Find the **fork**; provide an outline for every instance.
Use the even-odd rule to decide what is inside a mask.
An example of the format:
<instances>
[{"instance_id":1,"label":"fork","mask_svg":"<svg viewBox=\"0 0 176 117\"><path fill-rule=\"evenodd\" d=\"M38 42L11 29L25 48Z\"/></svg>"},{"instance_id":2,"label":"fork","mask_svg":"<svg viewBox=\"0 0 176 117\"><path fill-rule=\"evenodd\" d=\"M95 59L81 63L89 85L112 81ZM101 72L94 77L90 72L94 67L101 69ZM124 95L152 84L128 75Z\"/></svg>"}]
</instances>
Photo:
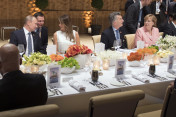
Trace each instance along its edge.
<instances>
[{"instance_id":1,"label":"fork","mask_svg":"<svg viewBox=\"0 0 176 117\"><path fill-rule=\"evenodd\" d=\"M120 77L118 79L119 82L129 86L130 85L132 84L124 80Z\"/></svg>"}]
</instances>

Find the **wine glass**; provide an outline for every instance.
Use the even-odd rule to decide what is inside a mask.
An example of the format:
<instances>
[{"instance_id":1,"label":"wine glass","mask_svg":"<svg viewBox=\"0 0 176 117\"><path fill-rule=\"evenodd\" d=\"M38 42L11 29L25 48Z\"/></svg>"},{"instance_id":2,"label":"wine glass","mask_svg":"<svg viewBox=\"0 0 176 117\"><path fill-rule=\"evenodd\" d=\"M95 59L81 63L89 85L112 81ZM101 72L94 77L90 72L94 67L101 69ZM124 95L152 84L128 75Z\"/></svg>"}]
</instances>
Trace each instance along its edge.
<instances>
[{"instance_id":1,"label":"wine glass","mask_svg":"<svg viewBox=\"0 0 176 117\"><path fill-rule=\"evenodd\" d=\"M22 44L18 44L18 47L19 53L22 57L24 53L25 53L24 46L23 44Z\"/></svg>"},{"instance_id":2,"label":"wine glass","mask_svg":"<svg viewBox=\"0 0 176 117\"><path fill-rule=\"evenodd\" d=\"M88 59L86 63L84 68L85 74L84 81L87 81L85 82L89 81L90 76L90 72L92 68L93 65L91 61L91 57L88 57Z\"/></svg>"},{"instance_id":3,"label":"wine glass","mask_svg":"<svg viewBox=\"0 0 176 117\"><path fill-rule=\"evenodd\" d=\"M116 50L120 48L121 46L121 39L117 39L119 40L114 40L113 46L115 49Z\"/></svg>"}]
</instances>

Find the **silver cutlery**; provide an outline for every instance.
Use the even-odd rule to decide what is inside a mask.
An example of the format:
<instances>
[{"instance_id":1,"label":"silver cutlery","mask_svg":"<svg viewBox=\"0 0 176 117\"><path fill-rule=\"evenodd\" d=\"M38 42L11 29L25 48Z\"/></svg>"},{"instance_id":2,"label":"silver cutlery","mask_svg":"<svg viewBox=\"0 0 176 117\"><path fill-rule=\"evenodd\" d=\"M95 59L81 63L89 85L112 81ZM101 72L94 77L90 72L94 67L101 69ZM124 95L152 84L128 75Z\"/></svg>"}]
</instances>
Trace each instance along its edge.
<instances>
[{"instance_id":1,"label":"silver cutlery","mask_svg":"<svg viewBox=\"0 0 176 117\"><path fill-rule=\"evenodd\" d=\"M153 75L149 75L148 73L148 76L159 80L162 81L164 81L169 80L167 78L159 76L155 74Z\"/></svg>"},{"instance_id":2,"label":"silver cutlery","mask_svg":"<svg viewBox=\"0 0 176 117\"><path fill-rule=\"evenodd\" d=\"M129 86L130 85L132 84L130 83L127 81L126 81L123 79L119 77L117 80L121 83L122 83Z\"/></svg>"},{"instance_id":3,"label":"silver cutlery","mask_svg":"<svg viewBox=\"0 0 176 117\"><path fill-rule=\"evenodd\" d=\"M110 88L108 86L100 82L94 82L90 81L89 83L93 85L94 86L98 87L99 89L103 89Z\"/></svg>"}]
</instances>

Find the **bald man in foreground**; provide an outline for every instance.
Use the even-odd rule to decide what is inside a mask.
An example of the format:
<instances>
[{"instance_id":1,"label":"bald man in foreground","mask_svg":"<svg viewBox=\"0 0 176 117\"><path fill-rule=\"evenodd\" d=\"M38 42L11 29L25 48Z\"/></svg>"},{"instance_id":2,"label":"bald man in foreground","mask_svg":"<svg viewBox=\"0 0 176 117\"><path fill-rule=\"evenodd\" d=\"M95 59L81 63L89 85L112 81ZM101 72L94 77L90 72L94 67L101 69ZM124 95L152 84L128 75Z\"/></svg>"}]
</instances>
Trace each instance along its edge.
<instances>
[{"instance_id":1,"label":"bald man in foreground","mask_svg":"<svg viewBox=\"0 0 176 117\"><path fill-rule=\"evenodd\" d=\"M26 74L22 73L19 69L19 64L20 66L21 60L19 54L19 52L16 46L12 44L6 44L1 47L0 48L0 73L1 73L3 77L0 81L0 111L9 110L14 109L27 107L39 105L42 105L46 103L48 95L47 94L46 83L45 79L43 75L35 74Z\"/></svg>"}]
</instances>

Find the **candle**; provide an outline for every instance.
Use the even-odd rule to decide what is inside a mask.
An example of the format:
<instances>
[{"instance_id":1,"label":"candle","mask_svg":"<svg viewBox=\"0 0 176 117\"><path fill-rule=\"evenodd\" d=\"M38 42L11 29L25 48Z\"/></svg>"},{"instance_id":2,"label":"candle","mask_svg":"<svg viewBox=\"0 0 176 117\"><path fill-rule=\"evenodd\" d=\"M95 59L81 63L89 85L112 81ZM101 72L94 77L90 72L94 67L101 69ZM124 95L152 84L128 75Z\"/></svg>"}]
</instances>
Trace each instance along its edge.
<instances>
[{"instance_id":1,"label":"candle","mask_svg":"<svg viewBox=\"0 0 176 117\"><path fill-rule=\"evenodd\" d=\"M97 60L95 62L94 60L93 66L93 70L100 70L100 62L101 61Z\"/></svg>"},{"instance_id":2,"label":"candle","mask_svg":"<svg viewBox=\"0 0 176 117\"><path fill-rule=\"evenodd\" d=\"M148 59L148 64L150 67L151 64L155 64L153 62L153 58L149 58L151 59Z\"/></svg>"},{"instance_id":3,"label":"candle","mask_svg":"<svg viewBox=\"0 0 176 117\"><path fill-rule=\"evenodd\" d=\"M128 53L124 53L126 52L122 53L122 55L123 59L127 59Z\"/></svg>"},{"instance_id":4,"label":"candle","mask_svg":"<svg viewBox=\"0 0 176 117\"><path fill-rule=\"evenodd\" d=\"M160 57L158 56L154 56L153 58L153 62L155 65L159 65L160 63Z\"/></svg>"},{"instance_id":5,"label":"candle","mask_svg":"<svg viewBox=\"0 0 176 117\"><path fill-rule=\"evenodd\" d=\"M108 59L104 59L103 62L103 68L104 70L108 70L109 68L109 60Z\"/></svg>"},{"instance_id":6,"label":"candle","mask_svg":"<svg viewBox=\"0 0 176 117\"><path fill-rule=\"evenodd\" d=\"M39 66L35 65L32 65L31 68L31 72L33 73L37 73L39 70Z\"/></svg>"},{"instance_id":7,"label":"candle","mask_svg":"<svg viewBox=\"0 0 176 117\"><path fill-rule=\"evenodd\" d=\"M88 31L89 35L91 32L91 28L89 26Z\"/></svg>"}]
</instances>

